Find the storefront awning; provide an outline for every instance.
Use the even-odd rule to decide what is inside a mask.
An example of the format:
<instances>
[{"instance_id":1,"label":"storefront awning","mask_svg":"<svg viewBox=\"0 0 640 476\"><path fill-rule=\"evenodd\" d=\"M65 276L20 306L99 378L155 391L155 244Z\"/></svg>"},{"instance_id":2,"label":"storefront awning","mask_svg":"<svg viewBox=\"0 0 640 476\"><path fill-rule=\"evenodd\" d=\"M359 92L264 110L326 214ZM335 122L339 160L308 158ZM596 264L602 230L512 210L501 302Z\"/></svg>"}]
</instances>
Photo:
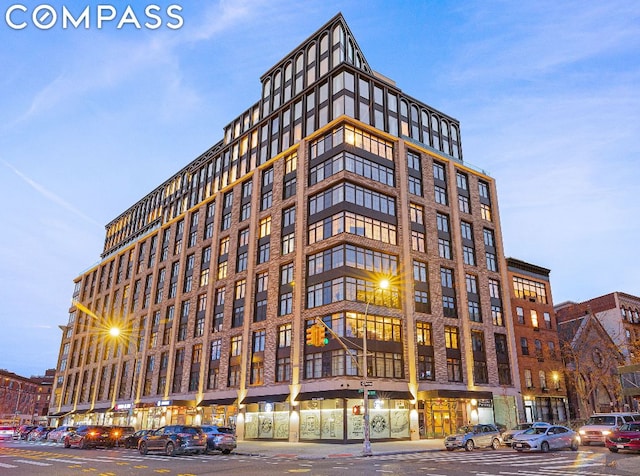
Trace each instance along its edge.
<instances>
[{"instance_id":1,"label":"storefront awning","mask_svg":"<svg viewBox=\"0 0 640 476\"><path fill-rule=\"evenodd\" d=\"M222 398L206 399L199 402L197 406L222 405L229 405L233 404L237 401L237 397L229 397L225 398Z\"/></svg>"},{"instance_id":2,"label":"storefront awning","mask_svg":"<svg viewBox=\"0 0 640 476\"><path fill-rule=\"evenodd\" d=\"M441 389L437 390L429 390L424 392L426 399L427 398L437 398L466 399L476 399L478 400L483 399L492 400L493 396L492 392L488 392L464 390L452 390ZM421 396L423 392L420 392Z\"/></svg>"},{"instance_id":3,"label":"storefront awning","mask_svg":"<svg viewBox=\"0 0 640 476\"><path fill-rule=\"evenodd\" d=\"M363 392L356 389L337 389L339 390L334 390L311 392L302 392L298 394L295 400L300 401L324 399L345 398L353 399L362 398ZM408 400L413 400L415 397L408 391L384 390L367 387L368 392L375 392L375 396L369 394L371 399L372 398Z\"/></svg>"},{"instance_id":4,"label":"storefront awning","mask_svg":"<svg viewBox=\"0 0 640 476\"><path fill-rule=\"evenodd\" d=\"M285 394L259 395L249 395L244 398L241 403L244 404L249 404L263 402L273 402L277 403L286 401L289 396L289 392Z\"/></svg>"},{"instance_id":5,"label":"storefront awning","mask_svg":"<svg viewBox=\"0 0 640 476\"><path fill-rule=\"evenodd\" d=\"M105 413L111 410L111 407L101 407L99 408L95 408L91 411L94 413Z\"/></svg>"},{"instance_id":6,"label":"storefront awning","mask_svg":"<svg viewBox=\"0 0 640 476\"><path fill-rule=\"evenodd\" d=\"M69 411L61 411L63 412L59 412L47 415L49 417L53 418L65 416L71 413L73 413Z\"/></svg>"}]
</instances>

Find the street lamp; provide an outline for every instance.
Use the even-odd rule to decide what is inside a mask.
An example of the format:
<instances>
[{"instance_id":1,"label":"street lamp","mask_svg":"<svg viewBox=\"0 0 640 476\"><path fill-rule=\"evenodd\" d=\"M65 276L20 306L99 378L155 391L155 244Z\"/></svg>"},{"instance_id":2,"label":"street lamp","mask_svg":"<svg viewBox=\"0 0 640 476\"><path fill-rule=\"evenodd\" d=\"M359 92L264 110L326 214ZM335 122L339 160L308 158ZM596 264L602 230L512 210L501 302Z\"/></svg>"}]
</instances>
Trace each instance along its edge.
<instances>
[{"instance_id":1,"label":"street lamp","mask_svg":"<svg viewBox=\"0 0 640 476\"><path fill-rule=\"evenodd\" d=\"M372 292L367 300L364 317L363 330L363 357L362 361L363 365L363 377L365 382L363 382L363 402L364 410L363 415L364 429L363 452L364 456L372 456L370 437L369 412L369 401L368 388L366 385L366 380L368 377L367 332L368 311L370 304L374 297L376 291L387 289L389 286L389 280L383 279L378 283L378 287Z\"/></svg>"}]
</instances>

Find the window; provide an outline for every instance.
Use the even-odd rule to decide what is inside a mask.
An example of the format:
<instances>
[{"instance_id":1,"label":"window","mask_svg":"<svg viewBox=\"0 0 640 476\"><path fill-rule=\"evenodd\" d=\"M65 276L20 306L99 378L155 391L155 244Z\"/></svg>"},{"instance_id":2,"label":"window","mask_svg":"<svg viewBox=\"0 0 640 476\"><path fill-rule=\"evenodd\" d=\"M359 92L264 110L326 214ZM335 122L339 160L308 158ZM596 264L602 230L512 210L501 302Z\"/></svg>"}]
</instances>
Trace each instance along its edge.
<instances>
[{"instance_id":1,"label":"window","mask_svg":"<svg viewBox=\"0 0 640 476\"><path fill-rule=\"evenodd\" d=\"M450 240L442 238L438 238L438 249L439 255L441 258L448 259L452 259L451 248L451 244Z\"/></svg>"},{"instance_id":2,"label":"window","mask_svg":"<svg viewBox=\"0 0 640 476\"><path fill-rule=\"evenodd\" d=\"M259 330L254 332L253 337L253 346L252 350L254 353L259 352L264 352L265 348L266 332L265 330Z\"/></svg>"},{"instance_id":3,"label":"window","mask_svg":"<svg viewBox=\"0 0 640 476\"><path fill-rule=\"evenodd\" d=\"M447 358L447 366L448 380L452 382L462 382L462 371L461 360L456 358Z\"/></svg>"},{"instance_id":4,"label":"window","mask_svg":"<svg viewBox=\"0 0 640 476\"><path fill-rule=\"evenodd\" d=\"M482 331L473 330L471 333L471 337L472 349L474 352L478 352L485 353L484 334Z\"/></svg>"},{"instance_id":5,"label":"window","mask_svg":"<svg viewBox=\"0 0 640 476\"><path fill-rule=\"evenodd\" d=\"M231 345L230 356L234 357L242 355L242 336L234 336L232 337L231 338Z\"/></svg>"},{"instance_id":6,"label":"window","mask_svg":"<svg viewBox=\"0 0 640 476\"><path fill-rule=\"evenodd\" d=\"M237 300L244 299L246 291L246 279L244 279L236 281L235 286L235 300Z\"/></svg>"},{"instance_id":7,"label":"window","mask_svg":"<svg viewBox=\"0 0 640 476\"><path fill-rule=\"evenodd\" d=\"M295 250L295 237L294 233L289 233L291 234L287 234L282 237L282 250L281 254L284 255L291 253Z\"/></svg>"},{"instance_id":8,"label":"window","mask_svg":"<svg viewBox=\"0 0 640 476\"><path fill-rule=\"evenodd\" d=\"M294 225L295 221L296 214L296 210L295 206L283 210L283 221L282 226L285 227L292 225Z\"/></svg>"},{"instance_id":9,"label":"window","mask_svg":"<svg viewBox=\"0 0 640 476\"><path fill-rule=\"evenodd\" d=\"M258 264L265 263L269 261L270 257L270 243L268 242L259 245L258 254Z\"/></svg>"},{"instance_id":10,"label":"window","mask_svg":"<svg viewBox=\"0 0 640 476\"><path fill-rule=\"evenodd\" d=\"M552 328L551 317L549 312L544 312L543 315L544 320L546 329L550 329Z\"/></svg>"},{"instance_id":11,"label":"window","mask_svg":"<svg viewBox=\"0 0 640 476\"><path fill-rule=\"evenodd\" d=\"M415 282L427 283L428 279L427 264L425 263L414 260L413 263L413 277Z\"/></svg>"},{"instance_id":12,"label":"window","mask_svg":"<svg viewBox=\"0 0 640 476\"><path fill-rule=\"evenodd\" d=\"M521 351L522 355L529 355L528 341L527 338L523 337L522 336L520 340L521 346Z\"/></svg>"},{"instance_id":13,"label":"window","mask_svg":"<svg viewBox=\"0 0 640 476\"><path fill-rule=\"evenodd\" d=\"M481 314L480 305L478 302L470 301L468 301L468 305L469 317L471 321L476 322L482 322L482 318Z\"/></svg>"},{"instance_id":14,"label":"window","mask_svg":"<svg viewBox=\"0 0 640 476\"><path fill-rule=\"evenodd\" d=\"M410 193L417 196L423 196L422 184L422 180L419 178L411 176L408 177L408 181L409 193Z\"/></svg>"},{"instance_id":15,"label":"window","mask_svg":"<svg viewBox=\"0 0 640 476\"><path fill-rule=\"evenodd\" d=\"M435 380L435 365L433 356L423 355L418 355L418 380Z\"/></svg>"},{"instance_id":16,"label":"window","mask_svg":"<svg viewBox=\"0 0 640 476\"><path fill-rule=\"evenodd\" d=\"M473 247L464 245L466 246L463 246L463 257L464 263L468 265L474 266L476 265L475 256L475 251Z\"/></svg>"},{"instance_id":17,"label":"window","mask_svg":"<svg viewBox=\"0 0 640 476\"><path fill-rule=\"evenodd\" d=\"M467 292L469 294L478 294L477 289L477 277L469 274L465 274L465 280Z\"/></svg>"},{"instance_id":18,"label":"window","mask_svg":"<svg viewBox=\"0 0 640 476\"><path fill-rule=\"evenodd\" d=\"M533 384L532 375L531 369L524 369L524 376L525 384L526 388L530 389L533 388Z\"/></svg>"},{"instance_id":19,"label":"window","mask_svg":"<svg viewBox=\"0 0 640 476\"><path fill-rule=\"evenodd\" d=\"M238 254L238 255L236 263L236 270L237 272L241 272L246 270L248 265L248 252L242 252Z\"/></svg>"},{"instance_id":20,"label":"window","mask_svg":"<svg viewBox=\"0 0 640 476\"><path fill-rule=\"evenodd\" d=\"M481 215L482 218L488 221L492 221L491 214L491 209L489 205L481 203L480 205Z\"/></svg>"},{"instance_id":21,"label":"window","mask_svg":"<svg viewBox=\"0 0 640 476\"><path fill-rule=\"evenodd\" d=\"M445 326L444 330L445 336L445 347L449 349L459 349L459 342L458 338L459 336L458 332L458 328L453 326Z\"/></svg>"},{"instance_id":22,"label":"window","mask_svg":"<svg viewBox=\"0 0 640 476\"><path fill-rule=\"evenodd\" d=\"M525 323L524 318L524 311L522 307L516 307L516 312L518 324L523 324Z\"/></svg>"},{"instance_id":23,"label":"window","mask_svg":"<svg viewBox=\"0 0 640 476\"><path fill-rule=\"evenodd\" d=\"M413 223L420 224L424 224L424 211L422 206L412 203L410 203L410 221Z\"/></svg>"},{"instance_id":24,"label":"window","mask_svg":"<svg viewBox=\"0 0 640 476\"><path fill-rule=\"evenodd\" d=\"M251 215L251 204L252 203L248 202L241 205L241 212L240 221L243 221L249 219Z\"/></svg>"},{"instance_id":25,"label":"window","mask_svg":"<svg viewBox=\"0 0 640 476\"><path fill-rule=\"evenodd\" d=\"M249 230L250 229L246 228L239 232L238 239L238 247L240 247L247 246L249 242Z\"/></svg>"},{"instance_id":26,"label":"window","mask_svg":"<svg viewBox=\"0 0 640 476\"><path fill-rule=\"evenodd\" d=\"M472 225L470 223L462 221L461 224L461 235L463 239L465 239L473 241Z\"/></svg>"},{"instance_id":27,"label":"window","mask_svg":"<svg viewBox=\"0 0 640 476\"><path fill-rule=\"evenodd\" d=\"M497 305L492 305L491 308L492 320L494 325L499 326L504 326L504 322L503 317L502 310L501 306Z\"/></svg>"},{"instance_id":28,"label":"window","mask_svg":"<svg viewBox=\"0 0 640 476\"><path fill-rule=\"evenodd\" d=\"M434 179L444 181L445 179L445 168L442 164L434 162L433 165L433 171Z\"/></svg>"},{"instance_id":29,"label":"window","mask_svg":"<svg viewBox=\"0 0 640 476\"><path fill-rule=\"evenodd\" d=\"M282 285L293 283L294 277L293 272L294 274L294 267L293 262L285 265L281 266L280 275L281 276L280 283Z\"/></svg>"},{"instance_id":30,"label":"window","mask_svg":"<svg viewBox=\"0 0 640 476\"><path fill-rule=\"evenodd\" d=\"M431 323L424 322L420 321L416 321L416 340L418 345L431 346L433 345L432 338L432 327Z\"/></svg>"},{"instance_id":31,"label":"window","mask_svg":"<svg viewBox=\"0 0 640 476\"><path fill-rule=\"evenodd\" d=\"M489 199L489 188L487 183L479 180L478 185L479 195L480 197L485 199Z\"/></svg>"},{"instance_id":32,"label":"window","mask_svg":"<svg viewBox=\"0 0 640 476\"><path fill-rule=\"evenodd\" d=\"M263 238L270 235L271 233L271 217L268 217L261 219L259 225L259 238Z\"/></svg>"},{"instance_id":33,"label":"window","mask_svg":"<svg viewBox=\"0 0 640 476\"><path fill-rule=\"evenodd\" d=\"M540 386L542 390L547 389L546 376L545 371L541 370L539 372L539 376Z\"/></svg>"},{"instance_id":34,"label":"window","mask_svg":"<svg viewBox=\"0 0 640 476\"><path fill-rule=\"evenodd\" d=\"M264 272L258 273L256 276L256 291L259 292L266 292L268 288L268 272L266 271Z\"/></svg>"},{"instance_id":35,"label":"window","mask_svg":"<svg viewBox=\"0 0 640 476\"><path fill-rule=\"evenodd\" d=\"M278 348L285 348L291 346L291 335L292 329L291 324L286 324L278 326Z\"/></svg>"},{"instance_id":36,"label":"window","mask_svg":"<svg viewBox=\"0 0 640 476\"><path fill-rule=\"evenodd\" d=\"M284 315L292 313L293 299L293 292L288 292L280 295L279 315Z\"/></svg>"},{"instance_id":37,"label":"window","mask_svg":"<svg viewBox=\"0 0 640 476\"><path fill-rule=\"evenodd\" d=\"M456 172L456 179L457 187L462 190L468 190L468 179L466 175L460 172Z\"/></svg>"},{"instance_id":38,"label":"window","mask_svg":"<svg viewBox=\"0 0 640 476\"><path fill-rule=\"evenodd\" d=\"M469 197L468 197L464 195L458 195L458 200L459 208L460 212L467 213L467 214L471 213L470 208L470 204Z\"/></svg>"},{"instance_id":39,"label":"window","mask_svg":"<svg viewBox=\"0 0 640 476\"><path fill-rule=\"evenodd\" d=\"M272 189L267 191L263 192L261 198L261 209L262 211L266 210L272 206L273 200L273 193Z\"/></svg>"},{"instance_id":40,"label":"window","mask_svg":"<svg viewBox=\"0 0 640 476\"><path fill-rule=\"evenodd\" d=\"M534 329L538 329L539 327L537 312L537 311L532 309L530 312L532 325Z\"/></svg>"},{"instance_id":41,"label":"window","mask_svg":"<svg viewBox=\"0 0 640 476\"><path fill-rule=\"evenodd\" d=\"M486 265L488 270L491 271L497 272L497 263L495 254L491 252L488 251L485 253L486 257Z\"/></svg>"},{"instance_id":42,"label":"window","mask_svg":"<svg viewBox=\"0 0 640 476\"><path fill-rule=\"evenodd\" d=\"M425 234L421 232L417 231L411 230L411 242L412 250L420 252L425 252L426 248L425 243Z\"/></svg>"},{"instance_id":43,"label":"window","mask_svg":"<svg viewBox=\"0 0 640 476\"><path fill-rule=\"evenodd\" d=\"M283 194L283 198L286 199L295 195L296 193L296 188L297 182L296 177L293 177L285 181L284 185Z\"/></svg>"},{"instance_id":44,"label":"window","mask_svg":"<svg viewBox=\"0 0 640 476\"><path fill-rule=\"evenodd\" d=\"M436 185L435 187L434 185L434 194L435 202L442 205L447 205L448 203L446 189L440 186Z\"/></svg>"}]
</instances>

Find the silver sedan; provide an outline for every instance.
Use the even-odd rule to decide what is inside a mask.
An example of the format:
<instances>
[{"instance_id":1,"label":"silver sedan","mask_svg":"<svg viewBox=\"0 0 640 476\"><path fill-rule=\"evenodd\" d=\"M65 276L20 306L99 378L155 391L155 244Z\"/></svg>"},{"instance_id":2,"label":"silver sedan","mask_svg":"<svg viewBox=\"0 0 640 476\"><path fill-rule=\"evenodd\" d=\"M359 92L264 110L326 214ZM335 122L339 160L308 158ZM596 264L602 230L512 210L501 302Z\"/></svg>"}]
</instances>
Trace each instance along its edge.
<instances>
[{"instance_id":1,"label":"silver sedan","mask_svg":"<svg viewBox=\"0 0 640 476\"><path fill-rule=\"evenodd\" d=\"M563 426L553 425L555 426L531 428L513 437L512 446L517 452L528 451L534 451L547 452L551 450L562 449L568 448L577 452L580 442L580 436L575 432L569 428Z\"/></svg>"}]
</instances>

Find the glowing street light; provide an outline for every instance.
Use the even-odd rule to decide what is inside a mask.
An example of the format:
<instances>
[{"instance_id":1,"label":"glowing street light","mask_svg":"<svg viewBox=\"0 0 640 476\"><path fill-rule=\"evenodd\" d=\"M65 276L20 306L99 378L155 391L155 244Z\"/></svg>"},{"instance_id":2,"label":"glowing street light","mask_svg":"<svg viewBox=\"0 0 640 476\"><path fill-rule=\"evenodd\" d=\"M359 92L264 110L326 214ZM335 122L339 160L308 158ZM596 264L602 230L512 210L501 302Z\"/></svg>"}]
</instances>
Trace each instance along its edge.
<instances>
[{"instance_id":1,"label":"glowing street light","mask_svg":"<svg viewBox=\"0 0 640 476\"><path fill-rule=\"evenodd\" d=\"M386 290L389 286L389 282L387 279L383 279L378 283L378 287L372 292L367 300L364 317L363 330L363 376L365 383L368 377L368 355L367 344L368 312L370 304L374 297L377 290ZM363 417L364 430L363 451L363 456L368 456L372 455L370 436L369 413L369 402L368 387L363 385L363 404L364 408Z\"/></svg>"}]
</instances>

